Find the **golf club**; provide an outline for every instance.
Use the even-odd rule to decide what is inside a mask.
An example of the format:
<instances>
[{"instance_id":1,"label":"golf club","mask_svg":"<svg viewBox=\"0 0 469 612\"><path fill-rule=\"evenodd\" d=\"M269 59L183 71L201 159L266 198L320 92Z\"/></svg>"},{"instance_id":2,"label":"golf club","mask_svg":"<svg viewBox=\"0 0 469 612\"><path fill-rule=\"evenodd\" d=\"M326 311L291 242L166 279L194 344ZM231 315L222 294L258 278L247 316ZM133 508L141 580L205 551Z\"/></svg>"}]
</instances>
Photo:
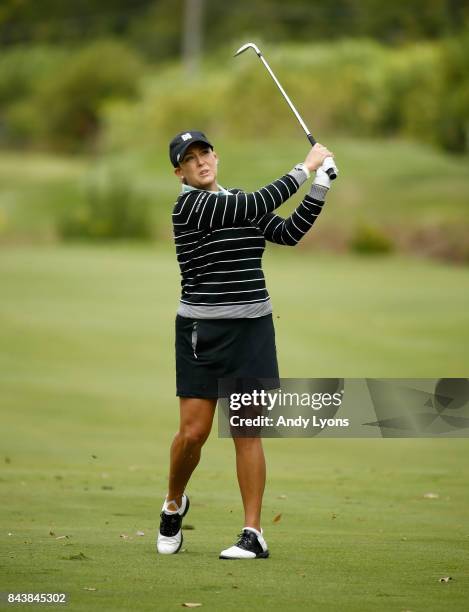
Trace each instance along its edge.
<instances>
[{"instance_id":1,"label":"golf club","mask_svg":"<svg viewBox=\"0 0 469 612\"><path fill-rule=\"evenodd\" d=\"M257 46L253 43L249 42L240 47L234 55L236 56L251 48L254 50L263 63L272 78L282 94L287 103L305 132L308 139L313 147L317 142L313 136L287 94L276 77L272 70ZM332 157L327 157L324 161L322 167L329 177L332 180L336 179L338 174L338 169L335 164Z\"/></svg>"}]
</instances>

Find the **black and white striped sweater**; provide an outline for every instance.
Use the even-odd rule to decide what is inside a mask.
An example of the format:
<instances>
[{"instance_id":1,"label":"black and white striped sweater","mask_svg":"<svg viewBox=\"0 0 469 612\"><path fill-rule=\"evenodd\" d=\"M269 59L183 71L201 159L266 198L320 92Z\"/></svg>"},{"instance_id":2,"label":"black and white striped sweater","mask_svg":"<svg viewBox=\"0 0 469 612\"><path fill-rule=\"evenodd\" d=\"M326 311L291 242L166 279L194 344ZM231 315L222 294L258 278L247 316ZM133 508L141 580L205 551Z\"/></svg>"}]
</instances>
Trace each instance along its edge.
<instances>
[{"instance_id":1,"label":"black and white striped sweater","mask_svg":"<svg viewBox=\"0 0 469 612\"><path fill-rule=\"evenodd\" d=\"M172 216L177 257L180 268L182 291L178 314L190 318L248 318L262 316L273 312L263 273L261 262L266 240L280 244L294 246L311 227L322 209L327 191L324 187L313 184L309 192L291 215L285 219L272 212L292 196L307 178L306 174L300 166L257 191L248 193L233 189L223 194L200 190L193 190L182 193L175 204Z\"/></svg>"}]
</instances>

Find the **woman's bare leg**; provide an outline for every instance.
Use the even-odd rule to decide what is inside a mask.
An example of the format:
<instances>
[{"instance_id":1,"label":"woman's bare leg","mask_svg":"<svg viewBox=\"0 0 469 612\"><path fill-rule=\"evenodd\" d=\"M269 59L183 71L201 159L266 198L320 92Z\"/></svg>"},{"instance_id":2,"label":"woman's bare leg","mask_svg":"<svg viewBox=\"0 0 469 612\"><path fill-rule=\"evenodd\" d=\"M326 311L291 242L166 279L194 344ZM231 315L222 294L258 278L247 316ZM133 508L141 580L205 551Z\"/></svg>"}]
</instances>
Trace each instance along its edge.
<instances>
[{"instance_id":1,"label":"woman's bare leg","mask_svg":"<svg viewBox=\"0 0 469 612\"><path fill-rule=\"evenodd\" d=\"M266 476L266 466L261 437L249 438L233 437L236 451L236 457L237 475L243 503L245 516L244 526L252 527L260 531L261 527L260 524L262 501L265 486Z\"/></svg>"},{"instance_id":2,"label":"woman's bare leg","mask_svg":"<svg viewBox=\"0 0 469 612\"><path fill-rule=\"evenodd\" d=\"M175 500L180 507L182 499L182 495L193 472L200 460L201 448L210 434L217 401L217 399L180 398L180 427L173 440L170 451L170 460L168 500ZM177 510L170 503L167 510Z\"/></svg>"}]
</instances>

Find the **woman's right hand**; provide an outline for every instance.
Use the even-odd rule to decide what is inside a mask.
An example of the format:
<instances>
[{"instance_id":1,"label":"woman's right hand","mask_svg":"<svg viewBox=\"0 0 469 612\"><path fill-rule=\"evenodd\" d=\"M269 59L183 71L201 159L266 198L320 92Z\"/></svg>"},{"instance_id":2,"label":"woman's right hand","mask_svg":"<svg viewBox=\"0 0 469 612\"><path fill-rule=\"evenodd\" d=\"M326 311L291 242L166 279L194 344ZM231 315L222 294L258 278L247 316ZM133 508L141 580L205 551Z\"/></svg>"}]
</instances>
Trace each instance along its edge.
<instances>
[{"instance_id":1,"label":"woman's right hand","mask_svg":"<svg viewBox=\"0 0 469 612\"><path fill-rule=\"evenodd\" d=\"M304 163L310 172L316 171L323 163L327 157L334 157L333 153L320 143L316 143L312 148L305 159Z\"/></svg>"}]
</instances>

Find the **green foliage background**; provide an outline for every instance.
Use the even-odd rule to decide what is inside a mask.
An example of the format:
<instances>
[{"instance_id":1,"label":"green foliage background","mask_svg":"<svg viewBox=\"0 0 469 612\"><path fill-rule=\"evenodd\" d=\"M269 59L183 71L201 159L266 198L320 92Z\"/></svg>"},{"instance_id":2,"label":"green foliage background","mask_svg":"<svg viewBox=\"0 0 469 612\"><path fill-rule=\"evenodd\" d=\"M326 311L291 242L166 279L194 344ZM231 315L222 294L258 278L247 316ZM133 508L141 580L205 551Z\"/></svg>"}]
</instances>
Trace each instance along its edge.
<instances>
[{"instance_id":1,"label":"green foliage background","mask_svg":"<svg viewBox=\"0 0 469 612\"><path fill-rule=\"evenodd\" d=\"M288 90L317 131L330 130L357 135L402 135L433 143L448 151L463 152L468 150L469 92L469 0L412 0L404 4L362 0L315 1L243 0L230 4L204 0L201 45L206 60L202 71L191 74L178 68L184 27L185 2L181 1L82 0L69 3L4 0L0 9L0 146L47 147L62 151L88 151L101 141L108 108L119 106L116 122L130 124L119 103L135 97L136 103L127 109L137 122L136 132L164 131L165 137L180 126L181 120L249 136L285 135L291 132L281 108L282 101L253 57L244 56L233 62L231 55L238 44L253 38L260 43Z\"/></svg>"}]
</instances>

